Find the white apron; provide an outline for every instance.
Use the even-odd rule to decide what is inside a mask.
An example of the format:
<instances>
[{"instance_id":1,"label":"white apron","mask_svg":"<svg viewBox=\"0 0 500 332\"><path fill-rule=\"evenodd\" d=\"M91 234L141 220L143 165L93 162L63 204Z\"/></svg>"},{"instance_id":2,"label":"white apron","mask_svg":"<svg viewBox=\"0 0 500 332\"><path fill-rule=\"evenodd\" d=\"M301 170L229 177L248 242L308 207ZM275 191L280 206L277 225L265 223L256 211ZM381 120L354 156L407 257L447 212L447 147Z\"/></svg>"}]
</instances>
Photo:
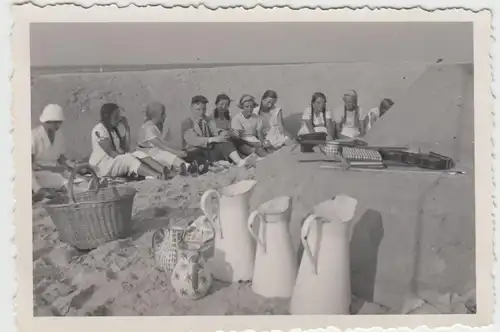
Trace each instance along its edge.
<instances>
[{"instance_id":1,"label":"white apron","mask_svg":"<svg viewBox=\"0 0 500 332\"><path fill-rule=\"evenodd\" d=\"M44 166L55 166L59 163L56 162L65 151L64 141L62 135L59 130L55 134L54 141L52 144L44 128L41 125L31 130L31 143L32 141L31 153L34 157L34 161L35 165L33 165L34 170L32 176L32 190L36 192L41 188L60 189L66 185L67 179L62 174L46 170L36 170L37 165Z\"/></svg>"}]
</instances>

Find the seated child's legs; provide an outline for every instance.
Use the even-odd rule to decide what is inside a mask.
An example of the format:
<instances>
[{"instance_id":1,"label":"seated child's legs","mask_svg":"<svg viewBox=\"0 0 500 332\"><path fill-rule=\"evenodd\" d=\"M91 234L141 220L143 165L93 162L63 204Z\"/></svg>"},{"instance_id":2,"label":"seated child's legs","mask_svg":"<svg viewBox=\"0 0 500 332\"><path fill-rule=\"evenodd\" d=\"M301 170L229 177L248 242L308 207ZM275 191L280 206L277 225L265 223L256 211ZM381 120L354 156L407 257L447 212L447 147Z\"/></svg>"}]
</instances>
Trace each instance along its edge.
<instances>
[{"instance_id":1,"label":"seated child's legs","mask_svg":"<svg viewBox=\"0 0 500 332\"><path fill-rule=\"evenodd\" d=\"M257 147L256 149L255 147L255 154L256 154L260 157L264 157L268 155L269 153L266 151L267 150L261 147Z\"/></svg>"},{"instance_id":2,"label":"seated child's legs","mask_svg":"<svg viewBox=\"0 0 500 332\"><path fill-rule=\"evenodd\" d=\"M154 169L131 154L127 153L128 154L123 154L116 157L112 160L110 165L104 173L102 172L103 167L98 167L100 177L101 176L118 177L131 175L136 174L142 176L152 176L156 178L163 178L163 174Z\"/></svg>"},{"instance_id":3,"label":"seated child's legs","mask_svg":"<svg viewBox=\"0 0 500 332\"><path fill-rule=\"evenodd\" d=\"M230 157L234 156L234 153L237 152L236 148L232 142L223 142L221 143L217 143L214 145L214 149L212 151L211 156L212 162L216 161L233 159Z\"/></svg>"},{"instance_id":4,"label":"seated child's legs","mask_svg":"<svg viewBox=\"0 0 500 332\"><path fill-rule=\"evenodd\" d=\"M199 148L201 149L196 149L190 150L186 152L187 156L183 159L187 162L190 163L196 162L195 161L200 165L204 164L206 160L210 161L210 151L212 151L207 149L203 149Z\"/></svg>"},{"instance_id":5,"label":"seated child's legs","mask_svg":"<svg viewBox=\"0 0 500 332\"><path fill-rule=\"evenodd\" d=\"M141 159L141 168L139 168L139 172L142 173L148 172L148 176L152 176L159 177L163 179L166 179L168 175L169 171L170 168L165 166L161 163L150 157L146 157ZM147 166L148 167L143 167L143 166ZM139 174L142 175L144 174Z\"/></svg>"},{"instance_id":6,"label":"seated child's legs","mask_svg":"<svg viewBox=\"0 0 500 332\"><path fill-rule=\"evenodd\" d=\"M255 152L256 152L256 149L250 145L248 144L243 143L238 146L237 147L238 151L245 157L250 155Z\"/></svg>"}]
</instances>

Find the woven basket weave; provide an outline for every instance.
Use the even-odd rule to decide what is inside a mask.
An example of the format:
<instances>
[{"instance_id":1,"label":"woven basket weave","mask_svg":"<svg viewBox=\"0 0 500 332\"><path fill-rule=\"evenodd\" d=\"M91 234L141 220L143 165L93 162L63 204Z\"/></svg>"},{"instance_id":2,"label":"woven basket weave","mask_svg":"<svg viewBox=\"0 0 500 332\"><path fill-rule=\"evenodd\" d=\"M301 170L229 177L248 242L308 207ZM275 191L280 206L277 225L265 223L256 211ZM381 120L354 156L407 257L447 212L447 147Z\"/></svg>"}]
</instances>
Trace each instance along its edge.
<instances>
[{"instance_id":1,"label":"woven basket weave","mask_svg":"<svg viewBox=\"0 0 500 332\"><path fill-rule=\"evenodd\" d=\"M382 162L381 154L377 151L368 149L343 146L337 145L339 144L326 144L322 147L322 151L330 158L335 158L341 155L348 161L363 161L378 162Z\"/></svg>"},{"instance_id":2,"label":"woven basket weave","mask_svg":"<svg viewBox=\"0 0 500 332\"><path fill-rule=\"evenodd\" d=\"M103 189L98 186L93 190L75 194L73 188L73 182L78 171L83 168L87 168L95 179L95 183L99 183L97 176L90 166L85 164L75 167L68 182L69 197L57 197L47 202L44 207L52 219L59 233L60 240L82 250L93 249L105 243L128 236L131 226L131 221L133 201L136 194L136 189L125 186L111 186Z\"/></svg>"},{"instance_id":3,"label":"woven basket weave","mask_svg":"<svg viewBox=\"0 0 500 332\"><path fill-rule=\"evenodd\" d=\"M351 161L365 161L382 162L382 158L380 153L378 152L379 151L360 148L346 147L345 146L342 150L342 154L346 160Z\"/></svg>"}]
</instances>

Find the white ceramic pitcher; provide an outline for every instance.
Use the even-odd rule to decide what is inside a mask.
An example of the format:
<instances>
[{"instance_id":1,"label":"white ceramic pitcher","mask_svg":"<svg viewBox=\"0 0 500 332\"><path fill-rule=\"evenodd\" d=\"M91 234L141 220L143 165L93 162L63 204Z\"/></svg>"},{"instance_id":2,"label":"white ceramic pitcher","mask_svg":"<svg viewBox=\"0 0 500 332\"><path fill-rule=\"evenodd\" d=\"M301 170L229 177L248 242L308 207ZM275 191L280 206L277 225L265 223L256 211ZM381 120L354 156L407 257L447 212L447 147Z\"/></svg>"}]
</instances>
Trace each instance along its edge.
<instances>
[{"instance_id":1,"label":"white ceramic pitcher","mask_svg":"<svg viewBox=\"0 0 500 332\"><path fill-rule=\"evenodd\" d=\"M222 281L229 282L250 281L253 275L255 252L255 243L247 229L247 223L249 212L249 199L254 187L258 183L254 180L243 180L223 188L219 191L211 189L206 191L201 198L200 206L203 212L213 224L215 229L214 247L214 256L210 259L209 264L210 269L214 278ZM218 203L214 203L209 198L215 198ZM218 205L217 209L212 208L216 205Z\"/></svg>"},{"instance_id":2,"label":"white ceramic pitcher","mask_svg":"<svg viewBox=\"0 0 500 332\"><path fill-rule=\"evenodd\" d=\"M290 305L290 314L322 314L326 315L341 314L348 314L351 301L350 262L349 250L351 221L354 215L357 203L357 199L344 195L339 195L335 199L326 201L319 204L314 208L314 213L308 216L301 229L301 241L304 247L304 251Z\"/></svg>"},{"instance_id":3,"label":"white ceramic pitcher","mask_svg":"<svg viewBox=\"0 0 500 332\"><path fill-rule=\"evenodd\" d=\"M250 214L248 221L248 229L254 237L258 244L256 253L254 273L252 283L252 288L255 293L268 298L289 298L292 294L294 284L297 272L297 263L296 254L292 244L289 228L289 224L291 215L291 197L282 196L274 199L263 204L255 211ZM256 226L255 222L259 220L257 235L255 231Z\"/></svg>"}]
</instances>

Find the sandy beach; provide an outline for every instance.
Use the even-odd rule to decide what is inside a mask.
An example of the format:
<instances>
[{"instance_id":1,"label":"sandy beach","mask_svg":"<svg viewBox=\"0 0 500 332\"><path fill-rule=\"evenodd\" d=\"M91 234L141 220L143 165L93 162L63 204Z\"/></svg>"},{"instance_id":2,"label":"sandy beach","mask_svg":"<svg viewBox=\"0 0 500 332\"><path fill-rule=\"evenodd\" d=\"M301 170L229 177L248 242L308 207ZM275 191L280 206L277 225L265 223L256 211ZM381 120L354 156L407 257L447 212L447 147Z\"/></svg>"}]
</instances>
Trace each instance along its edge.
<instances>
[{"instance_id":1,"label":"sandy beach","mask_svg":"<svg viewBox=\"0 0 500 332\"><path fill-rule=\"evenodd\" d=\"M446 313L470 313L475 299L474 250L473 121L471 74L463 66L404 63L388 65L359 63L355 64L317 64L179 69L138 72L42 75L31 80L31 122L34 127L43 108L47 103L59 103L64 109L67 120L62 127L70 159L86 159L90 153L90 131L98 119L100 106L107 101L116 102L124 108L134 133L143 121L145 104L153 99L164 103L168 112L167 125L173 146L179 147L181 142L180 123L188 114L190 97L203 93L211 102L210 111L217 93L228 93L235 101L245 92L259 97L267 89L277 90L278 104L283 107L286 125L292 132L296 132L301 114L315 90L325 92L330 106L338 106L342 91L350 87L357 90L362 108L376 107L386 97L394 100L395 107L366 138L370 144L403 145L411 143L451 156L467 175L459 179L381 175L377 176L321 172L309 165L299 167L286 149L269 157L253 169L230 168L220 173L210 173L197 177L176 177L168 181L147 181L131 183L138 191L133 208L133 235L87 252L81 252L60 241L53 223L41 205L33 208L33 279L35 316L164 315L241 315L288 314L288 301L263 298L253 293L249 285L215 282L207 297L197 301L180 300L174 292L165 273L155 269L150 240L154 231L180 221L200 216L199 200L204 191L211 188L218 189L242 179L255 179L259 182L251 202L252 208L277 195L291 195L296 201L291 222L292 236L296 237L300 222L315 204L344 192L354 196L361 202L358 214L364 216L369 209L380 214L384 231L377 257L371 258L358 252L351 263L353 270L353 314ZM356 241L374 242L377 230L369 227ZM231 108L233 116L238 110L233 104Z\"/></svg>"}]
</instances>

